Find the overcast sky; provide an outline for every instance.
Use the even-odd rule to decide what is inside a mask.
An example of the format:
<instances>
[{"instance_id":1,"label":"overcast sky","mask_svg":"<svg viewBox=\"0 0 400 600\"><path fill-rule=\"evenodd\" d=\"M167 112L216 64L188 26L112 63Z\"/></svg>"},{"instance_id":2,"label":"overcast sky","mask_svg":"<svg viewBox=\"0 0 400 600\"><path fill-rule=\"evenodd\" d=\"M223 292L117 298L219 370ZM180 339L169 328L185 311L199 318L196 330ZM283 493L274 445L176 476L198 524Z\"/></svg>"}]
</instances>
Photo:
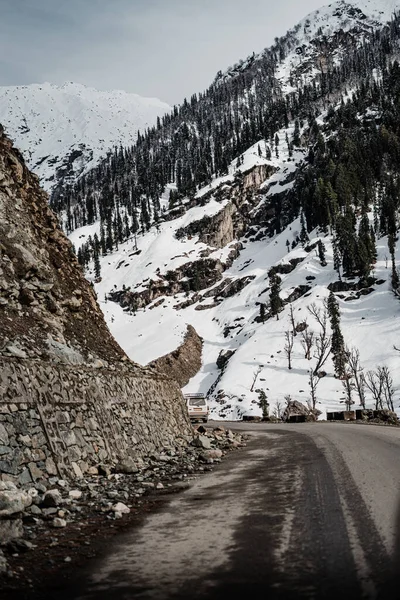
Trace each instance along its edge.
<instances>
[{"instance_id":1,"label":"overcast sky","mask_svg":"<svg viewBox=\"0 0 400 600\"><path fill-rule=\"evenodd\" d=\"M181 102L183 98L208 87L218 70L224 69L252 53L260 51L311 11L329 2L320 0L0 0L0 85L13 85L47 81L57 84L72 81L102 89L122 89L145 96L154 96L172 104Z\"/></svg>"}]
</instances>

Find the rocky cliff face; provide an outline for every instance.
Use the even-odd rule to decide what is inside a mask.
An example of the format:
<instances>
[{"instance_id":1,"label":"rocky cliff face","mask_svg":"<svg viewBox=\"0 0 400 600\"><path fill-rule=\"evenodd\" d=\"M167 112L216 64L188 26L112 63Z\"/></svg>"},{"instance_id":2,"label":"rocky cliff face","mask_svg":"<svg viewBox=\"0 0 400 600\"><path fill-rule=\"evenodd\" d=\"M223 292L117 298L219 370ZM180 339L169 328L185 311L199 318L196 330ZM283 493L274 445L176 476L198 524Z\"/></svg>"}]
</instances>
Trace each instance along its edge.
<instances>
[{"instance_id":1,"label":"rocky cliff face","mask_svg":"<svg viewBox=\"0 0 400 600\"><path fill-rule=\"evenodd\" d=\"M54 477L79 478L96 470L99 464L115 464L126 459L134 460L166 448L183 447L191 437L191 430L185 405L178 384L164 375L131 362L110 334L96 301L93 289L85 279L73 253L71 244L58 227L56 219L48 207L46 194L40 189L37 178L30 173L19 153L0 129L0 480L28 486L38 482L44 485Z\"/></svg>"},{"instance_id":2,"label":"rocky cliff face","mask_svg":"<svg viewBox=\"0 0 400 600\"><path fill-rule=\"evenodd\" d=\"M222 210L211 217L207 215L200 220L194 221L184 228L178 230L176 235L180 239L190 236L198 235L200 241L214 248L223 248L234 240L239 238L246 232L249 225L252 221L251 212L259 200L258 192L261 184L274 174L277 170L271 165L258 165L239 175L231 185L222 186L218 192L221 200L227 198L228 202Z\"/></svg>"},{"instance_id":3,"label":"rocky cliff face","mask_svg":"<svg viewBox=\"0 0 400 600\"><path fill-rule=\"evenodd\" d=\"M202 347L202 340L198 335L195 329L189 324L183 343L175 350L171 353L151 362L149 366L177 381L181 387L187 385L191 378L195 376L201 367Z\"/></svg>"},{"instance_id":4,"label":"rocky cliff face","mask_svg":"<svg viewBox=\"0 0 400 600\"><path fill-rule=\"evenodd\" d=\"M20 155L0 128L0 355L24 358L39 358L56 362L77 364L82 363L111 364L126 359L124 354L110 334L96 302L95 293L78 266L71 244L58 227L57 219L48 207L47 196L41 189L37 178L28 171Z\"/></svg>"}]
</instances>

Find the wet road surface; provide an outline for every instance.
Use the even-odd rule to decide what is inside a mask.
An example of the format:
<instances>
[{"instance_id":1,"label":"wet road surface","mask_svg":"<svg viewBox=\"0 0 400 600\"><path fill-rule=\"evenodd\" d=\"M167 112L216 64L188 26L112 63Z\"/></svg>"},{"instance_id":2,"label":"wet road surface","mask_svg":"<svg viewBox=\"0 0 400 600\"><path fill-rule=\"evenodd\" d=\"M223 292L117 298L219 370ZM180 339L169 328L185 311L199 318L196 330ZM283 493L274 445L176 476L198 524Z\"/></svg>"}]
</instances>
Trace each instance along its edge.
<instances>
[{"instance_id":1,"label":"wet road surface","mask_svg":"<svg viewBox=\"0 0 400 600\"><path fill-rule=\"evenodd\" d=\"M105 553L79 580L52 592L54 597L72 600L189 599L220 599L227 598L276 599L319 598L323 599L400 598L400 429L347 424L312 424L280 425L236 423L225 426L251 433L252 439L245 450L232 453L213 472L196 480L190 488L170 501L158 512L149 516L143 525L116 539Z\"/></svg>"}]
</instances>

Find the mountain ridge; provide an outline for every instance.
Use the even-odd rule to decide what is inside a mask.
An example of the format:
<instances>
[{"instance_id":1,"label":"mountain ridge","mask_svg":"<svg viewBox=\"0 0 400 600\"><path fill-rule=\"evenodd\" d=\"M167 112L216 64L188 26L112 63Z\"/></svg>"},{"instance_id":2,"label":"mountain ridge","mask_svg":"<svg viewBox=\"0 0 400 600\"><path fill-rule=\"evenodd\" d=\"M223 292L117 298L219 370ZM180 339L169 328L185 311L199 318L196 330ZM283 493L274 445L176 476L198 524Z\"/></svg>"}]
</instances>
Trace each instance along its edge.
<instances>
[{"instance_id":1,"label":"mountain ridge","mask_svg":"<svg viewBox=\"0 0 400 600\"><path fill-rule=\"evenodd\" d=\"M42 185L49 191L56 185L58 180L64 178L71 182L98 163L115 145L129 145L136 139L138 131L142 131L156 122L157 117L170 110L170 106L155 98L146 98L119 90L109 91L101 91L77 83L67 82L60 86L46 82L42 84L32 84L24 86L0 86L0 121L6 129L9 136L15 141L22 152L30 168L40 177Z\"/></svg>"}]
</instances>

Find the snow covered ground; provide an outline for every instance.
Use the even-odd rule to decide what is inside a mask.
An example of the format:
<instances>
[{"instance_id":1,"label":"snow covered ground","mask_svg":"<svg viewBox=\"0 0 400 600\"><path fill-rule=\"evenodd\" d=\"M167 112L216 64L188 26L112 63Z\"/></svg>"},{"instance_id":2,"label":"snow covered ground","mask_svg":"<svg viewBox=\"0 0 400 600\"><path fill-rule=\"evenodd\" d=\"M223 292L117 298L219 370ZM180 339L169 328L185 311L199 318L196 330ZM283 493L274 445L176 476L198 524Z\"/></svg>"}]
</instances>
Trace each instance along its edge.
<instances>
[{"instance_id":1,"label":"snow covered ground","mask_svg":"<svg viewBox=\"0 0 400 600\"><path fill-rule=\"evenodd\" d=\"M115 145L129 146L136 140L138 130L143 130L156 122L156 118L170 111L170 106L154 98L147 98L117 90L109 92L101 91L74 83L67 83L61 86L45 83L23 86L0 87L0 121L23 154L29 166L39 177L47 191L51 188L56 168L62 166L65 160L74 151L82 151L82 156L75 158L74 171L83 172L94 166Z\"/></svg>"},{"instance_id":2,"label":"snow covered ground","mask_svg":"<svg viewBox=\"0 0 400 600\"><path fill-rule=\"evenodd\" d=\"M255 372L261 367L255 387L265 389L272 408L279 402L283 405L286 394L305 403L310 396L309 373L316 361L305 359L299 336L295 338L292 370L288 370L284 351L286 331L290 330L289 305L279 316L279 320L271 319L262 324L254 321L259 312L256 302L268 302L268 268L281 262L286 262L292 258L306 257L291 274L282 276L282 298L286 297L295 287L309 283L311 287L310 293L293 303L296 321L307 320L310 327L317 333L319 328L306 309L313 301L320 307L328 294L327 285L338 279L333 267L331 240L329 236L323 239L327 252L328 266L322 267L314 250L308 254L300 247L287 254L286 240L294 240L300 224L295 221L288 229L269 241L249 242L233 266L224 273L224 277L255 276L254 280L238 294L225 300L218 306L205 311L196 311L196 304L178 312L174 307L183 298L166 298L161 307L140 309L135 316L125 313L118 304L104 301L104 294L110 286L106 278L96 286L101 306L113 334L134 361L144 363L173 350L181 343L188 323L192 324L204 341L202 370L189 382L185 392L208 391L220 374L216 361L221 350L236 350L216 388L214 396L222 389L230 399L231 409L222 411L226 418L238 418L243 414L259 414L256 391L250 391ZM375 278L386 280L371 294L349 302L339 299L343 332L347 346L359 348L362 365L366 371L385 364L390 368L395 381L397 404L400 399L400 374L398 367L399 356L393 347L400 340L400 303L389 289L390 269L386 267L387 242L385 238L378 241L378 259L374 272ZM329 359L324 368L329 374L319 382L317 394L321 410L343 408L344 393L341 382L333 377L333 364ZM213 417L220 416L222 405L213 402ZM223 332L225 327L238 326L225 338ZM315 277L314 281L306 281L307 276ZM315 231L313 238L320 239Z\"/></svg>"}]
</instances>

